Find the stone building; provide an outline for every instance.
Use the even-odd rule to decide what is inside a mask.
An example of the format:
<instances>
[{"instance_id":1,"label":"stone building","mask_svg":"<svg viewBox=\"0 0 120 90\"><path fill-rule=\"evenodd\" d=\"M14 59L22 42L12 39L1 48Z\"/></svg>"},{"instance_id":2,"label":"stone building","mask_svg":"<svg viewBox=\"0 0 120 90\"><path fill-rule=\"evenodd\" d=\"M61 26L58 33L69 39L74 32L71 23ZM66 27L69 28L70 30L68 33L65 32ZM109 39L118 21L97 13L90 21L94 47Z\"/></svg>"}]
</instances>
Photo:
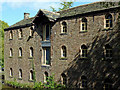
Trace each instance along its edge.
<instances>
[{"instance_id":1,"label":"stone building","mask_svg":"<svg viewBox=\"0 0 120 90\"><path fill-rule=\"evenodd\" d=\"M24 13L24 19L11 26L5 30L4 50L5 80L8 81L13 81L15 80L20 83L27 83L32 84L35 82L40 82L47 83L46 78L54 73L55 81L59 83L64 84L68 87L75 87L84 89L85 88L99 90L103 90L120 89L120 49L120 26L119 21L120 23L119 14L120 6L116 3L107 3L107 7L105 7L105 4L101 2L96 2L94 3L88 4L75 7L65 10L57 12L52 12L45 10L40 9L35 17L29 18L29 13Z\"/></svg>"}]
</instances>

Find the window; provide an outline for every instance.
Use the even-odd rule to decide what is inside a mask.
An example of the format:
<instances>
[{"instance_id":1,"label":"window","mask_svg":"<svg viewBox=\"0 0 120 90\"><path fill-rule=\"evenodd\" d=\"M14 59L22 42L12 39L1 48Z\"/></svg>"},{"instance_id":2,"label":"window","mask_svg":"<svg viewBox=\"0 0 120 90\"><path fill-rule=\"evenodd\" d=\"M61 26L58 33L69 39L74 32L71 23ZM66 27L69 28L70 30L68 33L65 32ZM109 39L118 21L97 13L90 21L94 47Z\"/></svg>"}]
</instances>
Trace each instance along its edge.
<instances>
[{"instance_id":1,"label":"window","mask_svg":"<svg viewBox=\"0 0 120 90\"><path fill-rule=\"evenodd\" d=\"M23 70L19 69L19 77L21 80L22 76L22 71Z\"/></svg>"},{"instance_id":2,"label":"window","mask_svg":"<svg viewBox=\"0 0 120 90\"><path fill-rule=\"evenodd\" d=\"M67 77L63 72L61 75L61 81L62 83L60 84L67 85Z\"/></svg>"},{"instance_id":3,"label":"window","mask_svg":"<svg viewBox=\"0 0 120 90\"><path fill-rule=\"evenodd\" d=\"M30 57L33 57L33 49L34 48L30 47Z\"/></svg>"},{"instance_id":4,"label":"window","mask_svg":"<svg viewBox=\"0 0 120 90\"><path fill-rule=\"evenodd\" d=\"M33 32L34 31L30 30L30 36L33 36Z\"/></svg>"},{"instance_id":5,"label":"window","mask_svg":"<svg viewBox=\"0 0 120 90\"><path fill-rule=\"evenodd\" d=\"M64 22L62 22L62 27L61 30L62 28L61 33L67 33L67 24L64 20Z\"/></svg>"},{"instance_id":6,"label":"window","mask_svg":"<svg viewBox=\"0 0 120 90\"><path fill-rule=\"evenodd\" d=\"M28 80L34 80L33 71L34 70L30 70L30 79Z\"/></svg>"},{"instance_id":7,"label":"window","mask_svg":"<svg viewBox=\"0 0 120 90\"><path fill-rule=\"evenodd\" d=\"M48 77L48 73L46 71L44 74L44 83L47 83Z\"/></svg>"},{"instance_id":8,"label":"window","mask_svg":"<svg viewBox=\"0 0 120 90\"><path fill-rule=\"evenodd\" d=\"M106 24L106 28L111 28L112 26L112 16L113 15L109 14L105 16Z\"/></svg>"},{"instance_id":9,"label":"window","mask_svg":"<svg viewBox=\"0 0 120 90\"><path fill-rule=\"evenodd\" d=\"M83 44L81 47L81 54L82 58L86 58L87 56L87 46Z\"/></svg>"},{"instance_id":10,"label":"window","mask_svg":"<svg viewBox=\"0 0 120 90\"><path fill-rule=\"evenodd\" d=\"M22 38L23 34L22 36L22 29L20 29L19 32L19 38Z\"/></svg>"},{"instance_id":11,"label":"window","mask_svg":"<svg viewBox=\"0 0 120 90\"><path fill-rule=\"evenodd\" d=\"M61 57L63 58L67 57L67 50L65 46L62 46L61 53Z\"/></svg>"},{"instance_id":12,"label":"window","mask_svg":"<svg viewBox=\"0 0 120 90\"><path fill-rule=\"evenodd\" d=\"M105 47L105 57L108 58L112 58L112 49L110 45L108 44L106 44Z\"/></svg>"},{"instance_id":13,"label":"window","mask_svg":"<svg viewBox=\"0 0 120 90\"><path fill-rule=\"evenodd\" d=\"M11 67L10 70L10 77L13 77L13 71Z\"/></svg>"},{"instance_id":14,"label":"window","mask_svg":"<svg viewBox=\"0 0 120 90\"><path fill-rule=\"evenodd\" d=\"M44 41L49 40L50 40L50 28L51 30L50 25L45 25L44 29L43 30L43 39Z\"/></svg>"},{"instance_id":15,"label":"window","mask_svg":"<svg viewBox=\"0 0 120 90\"><path fill-rule=\"evenodd\" d=\"M86 18L82 18L81 27L81 31L87 31L87 19Z\"/></svg>"},{"instance_id":16,"label":"window","mask_svg":"<svg viewBox=\"0 0 120 90\"><path fill-rule=\"evenodd\" d=\"M11 47L10 49L10 56L11 58L13 56L13 52Z\"/></svg>"},{"instance_id":17,"label":"window","mask_svg":"<svg viewBox=\"0 0 120 90\"><path fill-rule=\"evenodd\" d=\"M9 39L13 39L13 34L11 30L10 33Z\"/></svg>"},{"instance_id":18,"label":"window","mask_svg":"<svg viewBox=\"0 0 120 90\"><path fill-rule=\"evenodd\" d=\"M103 86L104 90L112 90L112 81L108 78L107 77L104 81L104 88Z\"/></svg>"},{"instance_id":19,"label":"window","mask_svg":"<svg viewBox=\"0 0 120 90\"><path fill-rule=\"evenodd\" d=\"M87 78L85 76L81 76L81 81L80 88L86 88L87 86Z\"/></svg>"},{"instance_id":20,"label":"window","mask_svg":"<svg viewBox=\"0 0 120 90\"><path fill-rule=\"evenodd\" d=\"M19 57L22 57L22 48L20 46L19 51Z\"/></svg>"},{"instance_id":21,"label":"window","mask_svg":"<svg viewBox=\"0 0 120 90\"><path fill-rule=\"evenodd\" d=\"M50 48L43 48L42 55L42 64L45 65L50 65Z\"/></svg>"}]
</instances>

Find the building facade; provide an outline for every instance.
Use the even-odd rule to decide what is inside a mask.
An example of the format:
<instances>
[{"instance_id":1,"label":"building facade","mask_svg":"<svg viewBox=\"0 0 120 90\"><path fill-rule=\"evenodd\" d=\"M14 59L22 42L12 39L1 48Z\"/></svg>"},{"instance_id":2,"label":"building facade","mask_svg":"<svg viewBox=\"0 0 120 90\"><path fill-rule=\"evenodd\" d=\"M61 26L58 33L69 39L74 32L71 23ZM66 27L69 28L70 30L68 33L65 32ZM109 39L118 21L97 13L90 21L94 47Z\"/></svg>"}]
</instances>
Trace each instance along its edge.
<instances>
[{"instance_id":1,"label":"building facade","mask_svg":"<svg viewBox=\"0 0 120 90\"><path fill-rule=\"evenodd\" d=\"M108 7L104 7L103 3L99 2L89 4L80 6L65 10L57 12L52 12L45 10L40 9L35 17L29 18L29 13L24 13L24 19L17 23L6 29L5 28L4 56L5 64L4 62L5 68L5 80L11 81L15 80L20 83L26 83L33 84L33 82L40 82L47 83L47 77L54 74L55 81L59 83L64 84L69 87L75 87L84 89L85 88L99 90L105 89L106 90L116 89L120 89L120 69L119 71L120 65L120 36L119 11L120 7L114 2L114 6L108 5Z\"/></svg>"}]
</instances>

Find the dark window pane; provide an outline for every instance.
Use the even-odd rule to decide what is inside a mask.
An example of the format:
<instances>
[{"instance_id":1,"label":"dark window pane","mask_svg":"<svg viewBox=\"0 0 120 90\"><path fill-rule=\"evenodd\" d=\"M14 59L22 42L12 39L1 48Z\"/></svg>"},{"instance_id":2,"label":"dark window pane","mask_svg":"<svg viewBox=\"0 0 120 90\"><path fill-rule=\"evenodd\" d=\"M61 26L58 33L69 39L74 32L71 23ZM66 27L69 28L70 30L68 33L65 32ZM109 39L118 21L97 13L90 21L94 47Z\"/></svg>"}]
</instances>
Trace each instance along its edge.
<instances>
[{"instance_id":1,"label":"dark window pane","mask_svg":"<svg viewBox=\"0 0 120 90\"><path fill-rule=\"evenodd\" d=\"M46 48L46 64L48 64L49 66L50 62L50 48Z\"/></svg>"},{"instance_id":2,"label":"dark window pane","mask_svg":"<svg viewBox=\"0 0 120 90\"><path fill-rule=\"evenodd\" d=\"M50 35L49 25L46 25L46 40L49 40L50 36L49 33Z\"/></svg>"}]
</instances>

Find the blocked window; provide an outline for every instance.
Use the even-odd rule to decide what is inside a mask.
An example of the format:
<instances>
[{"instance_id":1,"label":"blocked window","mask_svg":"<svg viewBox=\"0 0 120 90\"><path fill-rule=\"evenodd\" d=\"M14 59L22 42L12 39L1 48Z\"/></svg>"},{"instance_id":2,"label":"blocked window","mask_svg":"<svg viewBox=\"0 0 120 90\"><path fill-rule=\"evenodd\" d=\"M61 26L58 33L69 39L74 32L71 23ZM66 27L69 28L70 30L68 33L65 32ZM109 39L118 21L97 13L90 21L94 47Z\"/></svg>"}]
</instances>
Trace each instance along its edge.
<instances>
[{"instance_id":1,"label":"blocked window","mask_svg":"<svg viewBox=\"0 0 120 90\"><path fill-rule=\"evenodd\" d=\"M88 57L87 56L87 46L83 44L81 47L81 56L84 58Z\"/></svg>"},{"instance_id":2,"label":"blocked window","mask_svg":"<svg viewBox=\"0 0 120 90\"><path fill-rule=\"evenodd\" d=\"M67 77L63 72L61 75L61 84L66 85L67 85Z\"/></svg>"},{"instance_id":3,"label":"blocked window","mask_svg":"<svg viewBox=\"0 0 120 90\"><path fill-rule=\"evenodd\" d=\"M47 83L48 77L48 72L45 72L44 75L44 83Z\"/></svg>"},{"instance_id":4,"label":"blocked window","mask_svg":"<svg viewBox=\"0 0 120 90\"><path fill-rule=\"evenodd\" d=\"M104 85L103 89L106 90L112 90L112 83L111 79L107 78L104 80Z\"/></svg>"},{"instance_id":5,"label":"blocked window","mask_svg":"<svg viewBox=\"0 0 120 90\"><path fill-rule=\"evenodd\" d=\"M14 56L13 55L13 51L11 47L10 49L10 57Z\"/></svg>"},{"instance_id":6,"label":"blocked window","mask_svg":"<svg viewBox=\"0 0 120 90\"><path fill-rule=\"evenodd\" d=\"M81 22L82 20L81 25L81 31L87 31L87 19L86 18L82 18Z\"/></svg>"},{"instance_id":7,"label":"blocked window","mask_svg":"<svg viewBox=\"0 0 120 90\"><path fill-rule=\"evenodd\" d=\"M21 28L19 31L19 38L22 38L23 35L22 30Z\"/></svg>"},{"instance_id":8,"label":"blocked window","mask_svg":"<svg viewBox=\"0 0 120 90\"><path fill-rule=\"evenodd\" d=\"M64 57L62 58L67 57L67 51L66 46L62 46L61 51L61 57Z\"/></svg>"},{"instance_id":9,"label":"blocked window","mask_svg":"<svg viewBox=\"0 0 120 90\"><path fill-rule=\"evenodd\" d=\"M87 77L85 76L81 76L81 81L80 88L86 88L87 86Z\"/></svg>"},{"instance_id":10,"label":"blocked window","mask_svg":"<svg viewBox=\"0 0 120 90\"><path fill-rule=\"evenodd\" d=\"M30 57L33 57L33 49L34 48L30 47Z\"/></svg>"},{"instance_id":11,"label":"blocked window","mask_svg":"<svg viewBox=\"0 0 120 90\"><path fill-rule=\"evenodd\" d=\"M22 76L22 69L19 69L19 77L21 80Z\"/></svg>"},{"instance_id":12,"label":"blocked window","mask_svg":"<svg viewBox=\"0 0 120 90\"><path fill-rule=\"evenodd\" d=\"M10 77L13 77L13 71L11 67L10 70Z\"/></svg>"},{"instance_id":13,"label":"blocked window","mask_svg":"<svg viewBox=\"0 0 120 90\"><path fill-rule=\"evenodd\" d=\"M64 22L62 22L62 27L61 30L62 28L61 33L67 33L67 24L64 20Z\"/></svg>"},{"instance_id":14,"label":"blocked window","mask_svg":"<svg viewBox=\"0 0 120 90\"><path fill-rule=\"evenodd\" d=\"M14 32L10 31L9 39L13 39L13 33Z\"/></svg>"},{"instance_id":15,"label":"blocked window","mask_svg":"<svg viewBox=\"0 0 120 90\"><path fill-rule=\"evenodd\" d=\"M22 48L20 46L19 51L19 57L22 57Z\"/></svg>"},{"instance_id":16,"label":"blocked window","mask_svg":"<svg viewBox=\"0 0 120 90\"><path fill-rule=\"evenodd\" d=\"M29 80L34 80L34 77L33 70L30 70L30 75Z\"/></svg>"},{"instance_id":17,"label":"blocked window","mask_svg":"<svg viewBox=\"0 0 120 90\"><path fill-rule=\"evenodd\" d=\"M50 48L46 47L48 48L43 48L42 51L42 64L45 65L50 65Z\"/></svg>"},{"instance_id":18,"label":"blocked window","mask_svg":"<svg viewBox=\"0 0 120 90\"><path fill-rule=\"evenodd\" d=\"M111 28L113 23L112 20L112 15L111 14L107 14L105 17L106 22L105 26L106 24L106 28Z\"/></svg>"},{"instance_id":19,"label":"blocked window","mask_svg":"<svg viewBox=\"0 0 120 90\"><path fill-rule=\"evenodd\" d=\"M108 44L106 44L105 47L105 57L110 58L112 57L112 47Z\"/></svg>"}]
</instances>

